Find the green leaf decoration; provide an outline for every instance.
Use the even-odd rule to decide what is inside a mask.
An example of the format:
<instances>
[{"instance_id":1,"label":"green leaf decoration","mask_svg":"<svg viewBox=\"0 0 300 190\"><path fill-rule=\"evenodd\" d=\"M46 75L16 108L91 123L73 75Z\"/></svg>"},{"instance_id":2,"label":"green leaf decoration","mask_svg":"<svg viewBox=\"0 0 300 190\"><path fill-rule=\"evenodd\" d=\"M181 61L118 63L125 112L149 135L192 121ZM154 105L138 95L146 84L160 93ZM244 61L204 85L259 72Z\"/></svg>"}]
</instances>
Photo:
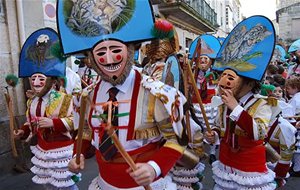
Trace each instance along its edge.
<instances>
[{"instance_id":1,"label":"green leaf decoration","mask_svg":"<svg viewBox=\"0 0 300 190\"><path fill-rule=\"evenodd\" d=\"M254 52L254 53L249 55L247 54L242 57L243 60L246 61L247 61L253 58L260 57L263 55L262 52Z\"/></svg>"},{"instance_id":2,"label":"green leaf decoration","mask_svg":"<svg viewBox=\"0 0 300 190\"><path fill-rule=\"evenodd\" d=\"M10 86L14 87L18 84L19 80L19 78L13 74L8 74L5 78L6 83Z\"/></svg>"},{"instance_id":3,"label":"green leaf decoration","mask_svg":"<svg viewBox=\"0 0 300 190\"><path fill-rule=\"evenodd\" d=\"M52 55L57 58L62 62L66 61L66 60L68 56L64 55L63 52L62 48L59 42L58 41L56 42L52 45L50 50Z\"/></svg>"},{"instance_id":4,"label":"green leaf decoration","mask_svg":"<svg viewBox=\"0 0 300 190\"><path fill-rule=\"evenodd\" d=\"M135 0L128 0L127 2L127 6L126 6L118 17L112 22L112 26L113 32L115 32L119 30L131 19L135 9Z\"/></svg>"},{"instance_id":5,"label":"green leaf decoration","mask_svg":"<svg viewBox=\"0 0 300 190\"><path fill-rule=\"evenodd\" d=\"M232 67L239 71L243 72L250 71L256 68L256 65L246 62L242 62Z\"/></svg>"}]
</instances>

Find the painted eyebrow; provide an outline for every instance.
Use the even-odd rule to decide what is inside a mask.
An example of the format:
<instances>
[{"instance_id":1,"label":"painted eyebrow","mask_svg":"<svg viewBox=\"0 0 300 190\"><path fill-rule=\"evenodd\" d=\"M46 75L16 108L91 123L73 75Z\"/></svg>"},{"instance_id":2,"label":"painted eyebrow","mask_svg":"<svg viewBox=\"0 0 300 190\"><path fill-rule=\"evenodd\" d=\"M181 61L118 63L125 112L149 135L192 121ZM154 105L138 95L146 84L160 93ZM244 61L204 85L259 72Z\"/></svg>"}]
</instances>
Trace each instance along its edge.
<instances>
[{"instance_id":1,"label":"painted eyebrow","mask_svg":"<svg viewBox=\"0 0 300 190\"><path fill-rule=\"evenodd\" d=\"M236 77L230 74L228 74L228 76L232 77Z\"/></svg>"},{"instance_id":2,"label":"painted eyebrow","mask_svg":"<svg viewBox=\"0 0 300 190\"><path fill-rule=\"evenodd\" d=\"M112 45L114 46L109 46L108 48L110 49L121 48L121 46L116 46ZM107 49L107 47L106 47L102 47L98 49L95 51L102 51Z\"/></svg>"}]
</instances>

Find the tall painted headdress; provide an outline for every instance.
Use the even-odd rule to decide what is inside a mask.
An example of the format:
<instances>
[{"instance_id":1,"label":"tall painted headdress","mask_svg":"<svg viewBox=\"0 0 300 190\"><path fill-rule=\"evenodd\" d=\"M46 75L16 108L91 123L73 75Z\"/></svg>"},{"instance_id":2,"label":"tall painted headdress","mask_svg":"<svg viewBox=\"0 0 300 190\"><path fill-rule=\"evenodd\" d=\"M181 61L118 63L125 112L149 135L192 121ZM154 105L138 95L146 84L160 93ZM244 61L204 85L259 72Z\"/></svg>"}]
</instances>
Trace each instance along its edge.
<instances>
[{"instance_id":1,"label":"tall painted headdress","mask_svg":"<svg viewBox=\"0 0 300 190\"><path fill-rule=\"evenodd\" d=\"M58 35L53 29L49 28L44 28L38 30L34 32L28 37L23 46L21 52L19 62L19 78L29 77L36 73L40 73L46 76L57 76L61 77L65 76L66 65L65 62L66 57L63 55Z\"/></svg>"},{"instance_id":2,"label":"tall painted headdress","mask_svg":"<svg viewBox=\"0 0 300 190\"><path fill-rule=\"evenodd\" d=\"M271 62L286 62L286 52L284 48L280 45L276 45L274 50Z\"/></svg>"},{"instance_id":3,"label":"tall painted headdress","mask_svg":"<svg viewBox=\"0 0 300 190\"><path fill-rule=\"evenodd\" d=\"M263 16L253 16L244 20L237 25L230 33L222 45L220 50L217 55L216 60L213 65L213 69L218 71L222 71L226 69L231 69L235 71L239 76L247 77L256 80L260 81L261 80L270 61L272 57L273 52L275 45L275 32L274 27L271 21L267 18Z\"/></svg>"},{"instance_id":4,"label":"tall painted headdress","mask_svg":"<svg viewBox=\"0 0 300 190\"><path fill-rule=\"evenodd\" d=\"M97 0L58 0L57 14L58 22L58 27L63 47L64 53L68 54L81 51L92 48L99 41L107 39L114 39L122 41L124 43L149 40L153 38L151 31L154 21L151 4L150 4L149 0L124 0L120 1L110 0L101 1Z\"/></svg>"},{"instance_id":5,"label":"tall painted headdress","mask_svg":"<svg viewBox=\"0 0 300 190\"><path fill-rule=\"evenodd\" d=\"M288 54L289 53L300 50L300 39L299 39L295 41L291 44L291 45L288 50Z\"/></svg>"},{"instance_id":6,"label":"tall painted headdress","mask_svg":"<svg viewBox=\"0 0 300 190\"><path fill-rule=\"evenodd\" d=\"M201 55L205 55L213 59L216 58L218 52L221 46L219 40L215 37L211 35L206 34L198 37L194 40L190 46L189 51L190 53L188 58L191 59L192 59L193 56L199 39L201 39Z\"/></svg>"}]
</instances>

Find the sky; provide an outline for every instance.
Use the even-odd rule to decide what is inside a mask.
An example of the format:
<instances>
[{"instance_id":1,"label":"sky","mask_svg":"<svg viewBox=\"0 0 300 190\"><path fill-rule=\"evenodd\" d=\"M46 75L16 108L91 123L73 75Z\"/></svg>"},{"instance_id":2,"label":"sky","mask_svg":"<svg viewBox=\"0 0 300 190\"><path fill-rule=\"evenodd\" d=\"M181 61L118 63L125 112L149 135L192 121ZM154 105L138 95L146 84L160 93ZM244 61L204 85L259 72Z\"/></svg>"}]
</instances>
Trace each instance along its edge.
<instances>
[{"instance_id":1,"label":"sky","mask_svg":"<svg viewBox=\"0 0 300 190\"><path fill-rule=\"evenodd\" d=\"M242 12L243 16L248 17L254 15L262 15L267 17L271 20L277 19L276 18L276 0L240 0L240 2L242 6Z\"/></svg>"}]
</instances>

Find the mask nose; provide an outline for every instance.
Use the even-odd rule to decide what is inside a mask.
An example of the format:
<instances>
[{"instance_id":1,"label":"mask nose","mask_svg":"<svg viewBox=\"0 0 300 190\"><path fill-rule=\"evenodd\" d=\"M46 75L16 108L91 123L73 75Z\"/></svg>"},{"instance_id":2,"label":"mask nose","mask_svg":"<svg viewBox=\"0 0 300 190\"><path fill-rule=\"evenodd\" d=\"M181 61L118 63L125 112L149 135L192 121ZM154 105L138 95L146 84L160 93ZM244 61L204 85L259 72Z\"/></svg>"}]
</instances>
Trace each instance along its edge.
<instances>
[{"instance_id":1,"label":"mask nose","mask_svg":"<svg viewBox=\"0 0 300 190\"><path fill-rule=\"evenodd\" d=\"M114 63L114 61L112 56L113 56L111 52L109 50L107 53L107 63L110 64Z\"/></svg>"},{"instance_id":2,"label":"mask nose","mask_svg":"<svg viewBox=\"0 0 300 190\"><path fill-rule=\"evenodd\" d=\"M38 77L33 81L33 85L36 86L40 86L39 82L40 84L40 81Z\"/></svg>"}]
</instances>

